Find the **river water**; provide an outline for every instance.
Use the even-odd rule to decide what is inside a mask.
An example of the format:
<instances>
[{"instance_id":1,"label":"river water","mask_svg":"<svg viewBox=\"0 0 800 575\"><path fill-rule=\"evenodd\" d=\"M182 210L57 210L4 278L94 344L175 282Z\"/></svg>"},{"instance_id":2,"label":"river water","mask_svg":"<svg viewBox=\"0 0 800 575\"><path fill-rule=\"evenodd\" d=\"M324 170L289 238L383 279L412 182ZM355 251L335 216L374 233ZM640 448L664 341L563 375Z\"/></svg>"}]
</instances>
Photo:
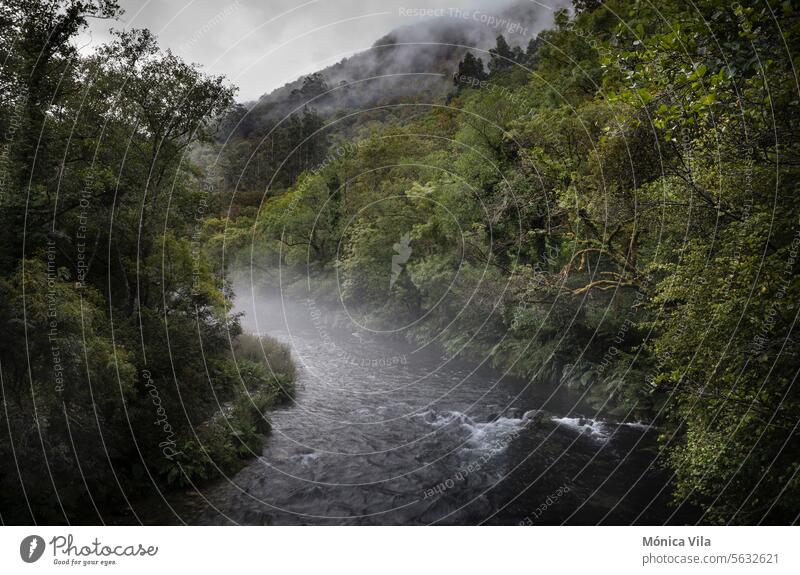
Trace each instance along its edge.
<instances>
[{"instance_id":1,"label":"river water","mask_svg":"<svg viewBox=\"0 0 800 575\"><path fill-rule=\"evenodd\" d=\"M268 415L273 427L260 457L206 493L208 504L194 522L204 524L349 524L511 524L516 525L685 523L690 512L669 507L669 472L660 466L656 431L636 421L609 421L593 413L574 393L555 386L533 384L469 362L448 360L430 349L419 349L389 338L337 329L319 311L312 319L304 305L269 302L247 310L243 325L250 331L269 334L288 344L298 365L298 389L293 401Z\"/></svg>"}]
</instances>

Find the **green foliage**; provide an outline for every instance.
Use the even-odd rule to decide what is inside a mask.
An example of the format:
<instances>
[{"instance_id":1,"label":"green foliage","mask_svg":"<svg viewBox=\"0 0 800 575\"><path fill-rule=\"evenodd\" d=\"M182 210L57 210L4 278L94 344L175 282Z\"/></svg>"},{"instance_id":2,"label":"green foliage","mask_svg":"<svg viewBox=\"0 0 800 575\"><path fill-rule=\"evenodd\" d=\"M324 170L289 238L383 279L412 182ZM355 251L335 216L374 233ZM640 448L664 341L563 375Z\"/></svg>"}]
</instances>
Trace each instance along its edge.
<instances>
[{"instance_id":1,"label":"green foliage","mask_svg":"<svg viewBox=\"0 0 800 575\"><path fill-rule=\"evenodd\" d=\"M266 412L293 395L295 370L288 348L271 338L242 334L233 342L231 367L236 373L227 373L236 389L232 398L221 404L213 417L194 427L192 436L185 439L173 461L164 461L161 470L168 485L186 487L217 477L221 473L229 473L241 467L246 459L256 456L260 453L264 436L272 429Z\"/></svg>"},{"instance_id":2,"label":"green foliage","mask_svg":"<svg viewBox=\"0 0 800 575\"><path fill-rule=\"evenodd\" d=\"M479 82L486 79L487 75L485 71L483 62L481 58L476 58L471 52L467 52L463 60L459 63L457 73L454 77L454 82L457 87L466 82L470 83Z\"/></svg>"},{"instance_id":3,"label":"green foliage","mask_svg":"<svg viewBox=\"0 0 800 575\"><path fill-rule=\"evenodd\" d=\"M223 261L269 287L310 295L320 302L342 298L356 319L375 329L402 329L408 339L437 343L449 353L490 356L496 365L536 381L560 382L580 392L597 409L621 418L653 420L662 427L667 463L675 473L674 499L702 506L708 523L790 522L798 514L798 345L793 335L798 294L800 122L792 56L800 46L800 21L791 1L652 3L635 0L585 1L556 14L554 29L542 32L524 51L499 36L487 66L467 52L455 76L458 88L444 104L369 114L326 127L316 111L299 105L329 89L323 76L309 75L288 97L295 110L282 122L257 122L244 106L231 107L231 89L157 48L149 32L123 32L104 51L80 58L68 42L91 16L115 16L113 2L6 2L1 16L11 24L0 32L3 154L0 328L10 335L0 346L7 416L20 436L0 448L3 460L34 453L27 479L36 487L33 516L45 517L55 489L74 502L85 487L111 497L110 465L175 486L206 479L257 451L268 424L263 411L292 393L293 367L286 351L268 340L243 336L229 308L230 290L216 262ZM54 395L49 315L54 304L65 388ZM152 426L154 391L169 415L176 456L163 458L164 426ZM224 140L220 165L205 174L185 156L207 161ZM8 501L26 501L7 472L1 483ZM91 473L79 475L72 461L89 462ZM110 432L98 446L93 424ZM129 464L136 448L143 454L141 465Z\"/></svg>"},{"instance_id":4,"label":"green foliage","mask_svg":"<svg viewBox=\"0 0 800 575\"><path fill-rule=\"evenodd\" d=\"M663 427L668 462L676 474L675 497L705 507L707 522L787 522L798 514L798 391L794 383L800 350L792 333L796 312L798 232L798 101L791 57L798 47L800 24L790 2L736 3L708 0L692 4L614 0L609 2L575 2L575 13L557 12L555 28L542 32L524 54L499 37L486 73L471 53L460 63L449 111L437 110L400 125L371 126L348 154L298 178L286 193L269 197L259 211L235 223L234 235L247 228L261 258L286 265L283 274L310 275L318 292L338 288L349 309L373 328L410 324L405 336L426 342L433 338L449 352L490 355L496 364L532 379L561 382L580 391L594 407L618 417L653 420ZM407 232L412 251L395 283L388 282L394 242Z\"/></svg>"},{"instance_id":5,"label":"green foliage","mask_svg":"<svg viewBox=\"0 0 800 575\"><path fill-rule=\"evenodd\" d=\"M210 141L218 119L232 104L234 91L223 78L208 76L168 51L162 52L149 31L131 30L116 33L112 41L89 56L77 53L74 41L91 17L114 18L120 14L116 1L5 1L0 9L0 151L0 264L0 371L3 406L0 423L7 431L0 442L0 502L4 522L99 522L152 484L161 487L212 478L218 469L229 470L258 449L261 435L269 428L262 412L292 393L293 370L288 353L273 342L263 341L263 356L237 359L230 348L242 345L238 318L230 314L230 290L219 266L211 260L203 221L214 203L201 170L186 157L192 146Z\"/></svg>"}]
</instances>

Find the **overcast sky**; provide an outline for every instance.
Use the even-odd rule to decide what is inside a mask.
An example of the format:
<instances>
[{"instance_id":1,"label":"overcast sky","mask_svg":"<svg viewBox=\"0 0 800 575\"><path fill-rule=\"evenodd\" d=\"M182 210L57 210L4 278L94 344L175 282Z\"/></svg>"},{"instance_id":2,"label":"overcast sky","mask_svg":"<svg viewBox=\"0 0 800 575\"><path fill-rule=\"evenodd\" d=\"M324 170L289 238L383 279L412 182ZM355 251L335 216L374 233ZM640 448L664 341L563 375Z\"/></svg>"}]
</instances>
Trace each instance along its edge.
<instances>
[{"instance_id":1,"label":"overcast sky","mask_svg":"<svg viewBox=\"0 0 800 575\"><path fill-rule=\"evenodd\" d=\"M298 77L334 63L347 56L370 47L378 38L399 25L411 23L420 16L409 15L414 8L443 10L446 16L453 9L479 10L488 6L507 3L502 0L424 0L420 1L388 0L119 0L126 13L114 27L148 28L157 34L162 48L170 48L187 60L200 64L210 73L225 74L239 89L238 100L252 100ZM81 42L85 50L109 38L107 22L95 22ZM535 1L547 4L548 0Z\"/></svg>"}]
</instances>

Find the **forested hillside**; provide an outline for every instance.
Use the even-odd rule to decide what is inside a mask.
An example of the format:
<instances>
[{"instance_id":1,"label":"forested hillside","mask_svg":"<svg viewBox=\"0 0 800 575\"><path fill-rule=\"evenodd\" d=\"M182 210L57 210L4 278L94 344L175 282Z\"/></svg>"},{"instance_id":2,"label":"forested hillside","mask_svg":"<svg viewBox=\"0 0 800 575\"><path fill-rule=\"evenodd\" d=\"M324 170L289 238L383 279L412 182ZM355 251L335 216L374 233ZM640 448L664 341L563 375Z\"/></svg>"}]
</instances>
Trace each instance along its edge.
<instances>
[{"instance_id":1,"label":"forested hillside","mask_svg":"<svg viewBox=\"0 0 800 575\"><path fill-rule=\"evenodd\" d=\"M268 424L261 411L291 392L293 368L286 351L270 341L241 336L237 317L230 315L229 289L221 271L208 259L199 229L211 199L198 167L184 156L194 143L210 138L215 119L232 105L234 90L223 78L207 76L169 52L160 51L148 30L118 32L115 40L88 57L77 52L76 37L91 18L114 19L121 14L114 0L63 1L11 0L0 3L0 335L0 367L2 399L0 453L0 521L4 523L102 523L123 512L123 522L147 521L131 503L176 486L194 484L236 468L242 459L257 454ZM218 417L221 404L227 417Z\"/></svg>"},{"instance_id":2,"label":"forested hillside","mask_svg":"<svg viewBox=\"0 0 800 575\"><path fill-rule=\"evenodd\" d=\"M501 37L492 51L472 50L453 72L453 89L447 98L391 104L383 118L366 117L342 130L342 119L317 115L312 99L293 117L277 161L251 177L254 164L230 162L228 140L213 170L225 192L218 218L207 221L213 251L264 289L339 307L363 330L391 331L414 342L434 342L451 355L489 359L496 366L539 382L559 381L581 392L601 412L652 422L659 427L675 482L675 499L692 501L705 509L704 522L792 522L800 510L797 471L800 464L797 317L800 233L798 89L794 60L798 47L798 8L794 2L611 2L575 1L574 10L557 12L555 25L525 47L512 47ZM232 141L262 151L276 132L265 128ZM330 88L319 74L304 83L316 95Z\"/></svg>"}]
</instances>

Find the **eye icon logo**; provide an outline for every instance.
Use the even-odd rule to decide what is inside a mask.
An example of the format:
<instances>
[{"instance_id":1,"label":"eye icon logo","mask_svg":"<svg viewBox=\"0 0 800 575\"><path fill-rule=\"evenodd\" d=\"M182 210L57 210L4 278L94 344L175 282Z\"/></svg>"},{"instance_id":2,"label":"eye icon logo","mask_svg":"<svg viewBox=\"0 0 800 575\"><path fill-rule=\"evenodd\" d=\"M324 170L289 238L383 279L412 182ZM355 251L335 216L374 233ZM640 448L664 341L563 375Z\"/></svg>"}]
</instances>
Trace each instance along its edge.
<instances>
[{"instance_id":1,"label":"eye icon logo","mask_svg":"<svg viewBox=\"0 0 800 575\"><path fill-rule=\"evenodd\" d=\"M40 559L45 550L45 542L43 538L37 535L30 535L23 539L20 545L20 555L23 561L27 563L33 563Z\"/></svg>"}]
</instances>

